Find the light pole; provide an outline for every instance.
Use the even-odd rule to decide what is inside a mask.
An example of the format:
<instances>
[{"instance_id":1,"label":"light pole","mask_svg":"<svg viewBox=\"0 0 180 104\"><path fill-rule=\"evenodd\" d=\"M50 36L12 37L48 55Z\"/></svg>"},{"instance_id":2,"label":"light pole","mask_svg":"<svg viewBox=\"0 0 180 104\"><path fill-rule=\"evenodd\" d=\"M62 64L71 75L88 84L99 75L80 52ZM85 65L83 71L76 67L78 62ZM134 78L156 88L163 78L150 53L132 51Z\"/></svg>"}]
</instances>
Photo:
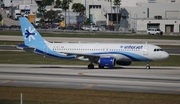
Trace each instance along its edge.
<instances>
[{"instance_id":1,"label":"light pole","mask_svg":"<svg viewBox=\"0 0 180 104\"><path fill-rule=\"evenodd\" d=\"M137 25L136 27L137 23L137 13L134 13L134 31L137 31Z\"/></svg>"},{"instance_id":2,"label":"light pole","mask_svg":"<svg viewBox=\"0 0 180 104\"><path fill-rule=\"evenodd\" d=\"M111 27L113 23L112 11L112 0L110 1L111 3Z\"/></svg>"},{"instance_id":3,"label":"light pole","mask_svg":"<svg viewBox=\"0 0 180 104\"><path fill-rule=\"evenodd\" d=\"M68 9L68 14L69 24L70 26L70 5Z\"/></svg>"}]
</instances>

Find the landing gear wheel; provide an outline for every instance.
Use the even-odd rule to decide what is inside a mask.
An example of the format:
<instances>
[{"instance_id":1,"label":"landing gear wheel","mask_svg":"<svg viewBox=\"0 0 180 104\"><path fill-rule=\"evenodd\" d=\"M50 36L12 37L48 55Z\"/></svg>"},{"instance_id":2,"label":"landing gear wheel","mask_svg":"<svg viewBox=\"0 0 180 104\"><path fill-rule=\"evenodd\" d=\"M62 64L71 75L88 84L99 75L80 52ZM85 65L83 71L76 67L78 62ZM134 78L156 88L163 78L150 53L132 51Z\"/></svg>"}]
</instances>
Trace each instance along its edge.
<instances>
[{"instance_id":1,"label":"landing gear wheel","mask_svg":"<svg viewBox=\"0 0 180 104\"><path fill-rule=\"evenodd\" d=\"M101 66L100 64L98 65L99 69L104 69L104 66Z\"/></svg>"},{"instance_id":2,"label":"landing gear wheel","mask_svg":"<svg viewBox=\"0 0 180 104\"><path fill-rule=\"evenodd\" d=\"M150 66L146 66L146 69L150 69Z\"/></svg>"},{"instance_id":3,"label":"landing gear wheel","mask_svg":"<svg viewBox=\"0 0 180 104\"><path fill-rule=\"evenodd\" d=\"M94 69L94 65L93 64L89 64L88 67L88 69Z\"/></svg>"},{"instance_id":4,"label":"landing gear wheel","mask_svg":"<svg viewBox=\"0 0 180 104\"><path fill-rule=\"evenodd\" d=\"M147 61L146 64L146 69L150 69L149 61Z\"/></svg>"}]
</instances>

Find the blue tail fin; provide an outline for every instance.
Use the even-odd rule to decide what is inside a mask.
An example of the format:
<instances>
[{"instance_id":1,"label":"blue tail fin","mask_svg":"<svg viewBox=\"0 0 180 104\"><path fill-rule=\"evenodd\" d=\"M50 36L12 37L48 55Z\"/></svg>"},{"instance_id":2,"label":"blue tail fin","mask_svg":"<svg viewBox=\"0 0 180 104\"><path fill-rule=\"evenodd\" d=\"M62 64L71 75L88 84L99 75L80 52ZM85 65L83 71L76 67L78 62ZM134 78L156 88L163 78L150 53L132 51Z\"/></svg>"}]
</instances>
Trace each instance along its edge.
<instances>
[{"instance_id":1,"label":"blue tail fin","mask_svg":"<svg viewBox=\"0 0 180 104\"><path fill-rule=\"evenodd\" d=\"M20 17L19 19L22 33L24 40L25 45L29 46L33 46L34 47L38 46L39 42L40 44L45 43L45 41L41 36L39 33L29 21L26 17Z\"/></svg>"}]
</instances>

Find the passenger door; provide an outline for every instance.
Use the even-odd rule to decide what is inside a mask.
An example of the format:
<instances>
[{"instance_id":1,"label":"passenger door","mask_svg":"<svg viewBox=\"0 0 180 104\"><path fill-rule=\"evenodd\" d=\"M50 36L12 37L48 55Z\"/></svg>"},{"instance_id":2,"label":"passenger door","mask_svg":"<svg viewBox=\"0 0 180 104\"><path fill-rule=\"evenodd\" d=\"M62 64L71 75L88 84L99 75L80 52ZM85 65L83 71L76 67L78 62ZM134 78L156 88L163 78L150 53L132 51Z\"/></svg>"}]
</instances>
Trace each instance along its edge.
<instances>
[{"instance_id":1,"label":"passenger door","mask_svg":"<svg viewBox=\"0 0 180 104\"><path fill-rule=\"evenodd\" d=\"M146 44L143 49L143 55L148 55L148 46Z\"/></svg>"}]
</instances>

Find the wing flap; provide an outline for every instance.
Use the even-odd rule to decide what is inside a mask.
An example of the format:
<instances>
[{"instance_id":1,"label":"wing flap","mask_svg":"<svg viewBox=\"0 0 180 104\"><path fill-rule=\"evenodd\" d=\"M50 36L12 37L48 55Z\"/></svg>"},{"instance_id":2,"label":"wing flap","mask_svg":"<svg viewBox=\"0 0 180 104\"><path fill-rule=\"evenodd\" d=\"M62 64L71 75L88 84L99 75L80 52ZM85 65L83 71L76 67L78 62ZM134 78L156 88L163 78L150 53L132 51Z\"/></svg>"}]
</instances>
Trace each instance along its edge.
<instances>
[{"instance_id":1,"label":"wing flap","mask_svg":"<svg viewBox=\"0 0 180 104\"><path fill-rule=\"evenodd\" d=\"M93 58L91 57L96 58L100 58L100 55L96 54L92 54L84 53L76 53L62 52L58 52L61 53L66 54L68 56L72 55L76 55L78 57L84 56L82 57L87 58Z\"/></svg>"}]
</instances>

